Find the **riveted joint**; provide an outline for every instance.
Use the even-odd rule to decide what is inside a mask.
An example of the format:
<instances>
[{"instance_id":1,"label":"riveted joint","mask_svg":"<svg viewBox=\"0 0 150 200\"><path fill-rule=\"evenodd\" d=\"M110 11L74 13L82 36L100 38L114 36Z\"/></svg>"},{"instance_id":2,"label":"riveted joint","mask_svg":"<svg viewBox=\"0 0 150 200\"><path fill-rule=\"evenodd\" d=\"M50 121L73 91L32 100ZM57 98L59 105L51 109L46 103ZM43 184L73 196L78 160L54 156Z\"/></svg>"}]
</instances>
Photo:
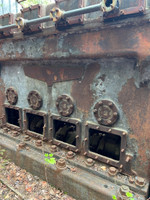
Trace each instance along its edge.
<instances>
[{"instance_id":1,"label":"riveted joint","mask_svg":"<svg viewBox=\"0 0 150 200\"><path fill-rule=\"evenodd\" d=\"M63 13L65 12L58 8L53 8L50 12L50 18L53 22L57 22L58 21L62 18L63 18Z\"/></svg>"}]
</instances>

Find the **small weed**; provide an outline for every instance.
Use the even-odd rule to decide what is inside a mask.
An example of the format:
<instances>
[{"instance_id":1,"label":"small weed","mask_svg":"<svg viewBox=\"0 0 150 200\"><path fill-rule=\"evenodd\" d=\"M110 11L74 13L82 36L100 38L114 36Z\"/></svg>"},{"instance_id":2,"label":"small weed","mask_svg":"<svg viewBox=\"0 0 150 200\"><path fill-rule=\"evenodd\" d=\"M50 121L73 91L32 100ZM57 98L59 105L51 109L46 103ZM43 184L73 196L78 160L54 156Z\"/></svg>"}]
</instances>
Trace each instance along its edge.
<instances>
[{"instance_id":1,"label":"small weed","mask_svg":"<svg viewBox=\"0 0 150 200\"><path fill-rule=\"evenodd\" d=\"M56 161L54 157L53 158L53 154L44 153L46 154L44 154L45 158L45 162L48 164L54 164L52 165L56 164Z\"/></svg>"},{"instance_id":2,"label":"small weed","mask_svg":"<svg viewBox=\"0 0 150 200\"><path fill-rule=\"evenodd\" d=\"M136 200L133 198L133 194L129 192L127 192L126 195L127 196L129 200ZM114 194L112 197L113 200L117 200L117 198Z\"/></svg>"},{"instance_id":3,"label":"small weed","mask_svg":"<svg viewBox=\"0 0 150 200\"><path fill-rule=\"evenodd\" d=\"M3 168L7 165L10 160L8 159L4 159L4 154L6 150L1 148L0 149L0 168Z\"/></svg>"}]
</instances>

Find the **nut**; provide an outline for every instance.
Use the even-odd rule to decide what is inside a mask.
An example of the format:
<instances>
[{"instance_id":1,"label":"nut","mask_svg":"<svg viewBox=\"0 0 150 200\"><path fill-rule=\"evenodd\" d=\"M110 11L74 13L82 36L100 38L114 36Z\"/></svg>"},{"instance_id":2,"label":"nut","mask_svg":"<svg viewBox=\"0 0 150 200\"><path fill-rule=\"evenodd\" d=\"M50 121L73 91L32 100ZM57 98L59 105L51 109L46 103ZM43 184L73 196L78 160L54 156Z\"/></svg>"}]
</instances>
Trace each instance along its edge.
<instances>
[{"instance_id":1,"label":"nut","mask_svg":"<svg viewBox=\"0 0 150 200\"><path fill-rule=\"evenodd\" d=\"M17 131L13 131L13 137L16 137L20 135L21 134Z\"/></svg>"},{"instance_id":2,"label":"nut","mask_svg":"<svg viewBox=\"0 0 150 200\"><path fill-rule=\"evenodd\" d=\"M124 196L126 196L126 193L130 191L129 187L125 185L122 185L120 188L120 194Z\"/></svg>"},{"instance_id":3,"label":"nut","mask_svg":"<svg viewBox=\"0 0 150 200\"><path fill-rule=\"evenodd\" d=\"M85 160L87 161L84 163L88 166L93 166L94 164L94 163L93 159L89 158Z\"/></svg>"},{"instance_id":4,"label":"nut","mask_svg":"<svg viewBox=\"0 0 150 200\"><path fill-rule=\"evenodd\" d=\"M72 151L68 151L67 156L68 159L72 159L75 155Z\"/></svg>"},{"instance_id":5,"label":"nut","mask_svg":"<svg viewBox=\"0 0 150 200\"><path fill-rule=\"evenodd\" d=\"M143 187L145 184L145 180L144 179L140 177L136 177L135 180L135 184L138 186Z\"/></svg>"},{"instance_id":6,"label":"nut","mask_svg":"<svg viewBox=\"0 0 150 200\"><path fill-rule=\"evenodd\" d=\"M18 146L20 148L18 149L23 149L26 145L26 143L22 142L20 142Z\"/></svg>"},{"instance_id":7,"label":"nut","mask_svg":"<svg viewBox=\"0 0 150 200\"><path fill-rule=\"evenodd\" d=\"M62 159L59 159L56 163L56 167L61 170L67 169L66 168L66 164L65 160L61 158Z\"/></svg>"},{"instance_id":8,"label":"nut","mask_svg":"<svg viewBox=\"0 0 150 200\"><path fill-rule=\"evenodd\" d=\"M29 136L25 136L24 139L24 141L29 141L31 138Z\"/></svg>"},{"instance_id":9,"label":"nut","mask_svg":"<svg viewBox=\"0 0 150 200\"><path fill-rule=\"evenodd\" d=\"M131 175L129 178L129 183L133 184L134 183L134 179Z\"/></svg>"},{"instance_id":10,"label":"nut","mask_svg":"<svg viewBox=\"0 0 150 200\"><path fill-rule=\"evenodd\" d=\"M115 176L117 173L117 169L114 167L109 167L108 174L111 176Z\"/></svg>"},{"instance_id":11,"label":"nut","mask_svg":"<svg viewBox=\"0 0 150 200\"><path fill-rule=\"evenodd\" d=\"M42 140L38 140L35 142L36 146L42 146Z\"/></svg>"},{"instance_id":12,"label":"nut","mask_svg":"<svg viewBox=\"0 0 150 200\"><path fill-rule=\"evenodd\" d=\"M56 145L52 145L51 148L51 149L52 152L56 152L57 150L57 146Z\"/></svg>"}]
</instances>

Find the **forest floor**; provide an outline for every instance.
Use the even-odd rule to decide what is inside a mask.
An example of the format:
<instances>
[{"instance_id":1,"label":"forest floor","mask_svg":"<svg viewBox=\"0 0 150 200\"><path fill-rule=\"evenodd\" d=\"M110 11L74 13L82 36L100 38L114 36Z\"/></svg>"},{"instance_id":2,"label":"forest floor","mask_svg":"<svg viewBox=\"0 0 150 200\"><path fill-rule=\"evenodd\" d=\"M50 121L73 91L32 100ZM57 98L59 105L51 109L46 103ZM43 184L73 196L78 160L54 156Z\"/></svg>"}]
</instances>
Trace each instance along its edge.
<instances>
[{"instance_id":1,"label":"forest floor","mask_svg":"<svg viewBox=\"0 0 150 200\"><path fill-rule=\"evenodd\" d=\"M26 170L22 169L14 164L5 160L0 157L0 200L75 200L75 199L69 196L62 191L53 187L45 181L41 180L40 178L29 173Z\"/></svg>"}]
</instances>

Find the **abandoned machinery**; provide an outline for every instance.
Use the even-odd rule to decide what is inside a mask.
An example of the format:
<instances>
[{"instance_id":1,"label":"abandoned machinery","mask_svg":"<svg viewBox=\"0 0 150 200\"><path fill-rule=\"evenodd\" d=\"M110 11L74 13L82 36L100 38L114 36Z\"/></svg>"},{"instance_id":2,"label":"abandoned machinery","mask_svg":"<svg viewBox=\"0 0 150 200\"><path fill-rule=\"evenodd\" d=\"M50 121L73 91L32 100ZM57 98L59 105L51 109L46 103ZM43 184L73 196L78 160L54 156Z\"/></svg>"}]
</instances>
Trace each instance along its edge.
<instances>
[{"instance_id":1,"label":"abandoned machinery","mask_svg":"<svg viewBox=\"0 0 150 200\"><path fill-rule=\"evenodd\" d=\"M14 160L33 172L45 175L40 161L36 159L35 153L53 153L57 161L56 166L50 166L51 170L48 174L53 184L57 187L67 188L70 194L82 200L93 199L98 200L101 193L101 199L111 199L114 194L118 200L127 199L126 193L131 194L135 200L143 200L149 197L149 158L149 149L147 150L149 138L147 133L149 125L148 120L149 96L149 56L148 52L150 44L148 24L145 32L137 26L138 22L133 20L134 27L126 25L128 29L116 24L113 20L121 16L123 20L126 15L137 17L141 17L149 3L143 0L134 1L108 0L96 1L95 6L89 1L78 0L74 2L63 0L56 0L56 6L52 5L48 16L41 5L37 5L24 9L18 15L8 14L0 17L0 22L4 25L0 27L0 42L7 40L8 44L2 43L0 52L2 57L0 85L0 125L1 129L0 134L2 146L10 146ZM101 13L102 22L106 22L100 30L93 22L93 30L83 27L84 21L89 14L95 21L96 13ZM47 23L55 22L55 32L50 35L40 35ZM143 65L145 69L139 67L143 56L146 60ZM76 192L81 189L88 194L83 195ZM18 37L20 33L25 41ZM107 30L111 22L111 30ZM5 56L9 58L5 64ZM13 65L9 66L12 58ZM137 62L137 55L141 60ZM94 42L88 45L89 40ZM115 53L118 47L119 54ZM37 65L37 59L41 65ZM68 171L74 174L68 175ZM72 32L68 33L69 27ZM36 39L35 33L39 34ZM64 61L58 60L63 57ZM141 138L139 131L143 134ZM124 30L118 33L119 29ZM132 59L133 54L136 58ZM30 150L30 156L27 151ZM61 181L58 180L61 175ZM13 146L17 145L17 149Z\"/></svg>"}]
</instances>

